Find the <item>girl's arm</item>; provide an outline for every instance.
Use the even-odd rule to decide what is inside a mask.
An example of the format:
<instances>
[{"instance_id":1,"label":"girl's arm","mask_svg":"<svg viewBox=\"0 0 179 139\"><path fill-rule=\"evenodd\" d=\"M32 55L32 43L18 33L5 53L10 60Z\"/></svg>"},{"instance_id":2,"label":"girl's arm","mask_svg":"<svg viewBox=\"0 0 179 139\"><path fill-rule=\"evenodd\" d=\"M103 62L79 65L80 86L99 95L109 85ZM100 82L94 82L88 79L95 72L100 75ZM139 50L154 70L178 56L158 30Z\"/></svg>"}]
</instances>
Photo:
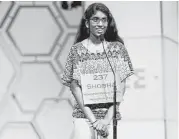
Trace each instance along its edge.
<instances>
[{"instance_id":1,"label":"girl's arm","mask_svg":"<svg viewBox=\"0 0 179 139\"><path fill-rule=\"evenodd\" d=\"M111 106L110 106L107 113L104 118L105 119L99 120L99 121L94 124L96 125L94 125L96 129L100 130L102 127L101 125L106 125L106 127L109 123L110 125L110 123L113 118L113 113L114 107L113 109L114 105L113 105ZM123 93L124 96L125 90L126 80L123 80L123 82L121 84L122 89ZM116 108L121 104L119 103L117 103L118 106Z\"/></svg>"},{"instance_id":2,"label":"girl's arm","mask_svg":"<svg viewBox=\"0 0 179 139\"><path fill-rule=\"evenodd\" d=\"M113 109L114 105L111 105L113 106L109 107L108 111L104 119L107 125L108 124L109 124L113 118ZM123 80L122 84L121 82L122 92L123 90L123 96L125 92L126 80ZM120 102L116 104L119 106L120 104ZM116 108L117 108L117 107L116 106Z\"/></svg>"},{"instance_id":3,"label":"girl's arm","mask_svg":"<svg viewBox=\"0 0 179 139\"><path fill-rule=\"evenodd\" d=\"M90 108L84 105L82 94L81 89L75 80L73 80L71 84L70 89L72 92L72 93L74 96L77 102L84 113L91 123L93 123L97 120L96 119Z\"/></svg>"}]
</instances>

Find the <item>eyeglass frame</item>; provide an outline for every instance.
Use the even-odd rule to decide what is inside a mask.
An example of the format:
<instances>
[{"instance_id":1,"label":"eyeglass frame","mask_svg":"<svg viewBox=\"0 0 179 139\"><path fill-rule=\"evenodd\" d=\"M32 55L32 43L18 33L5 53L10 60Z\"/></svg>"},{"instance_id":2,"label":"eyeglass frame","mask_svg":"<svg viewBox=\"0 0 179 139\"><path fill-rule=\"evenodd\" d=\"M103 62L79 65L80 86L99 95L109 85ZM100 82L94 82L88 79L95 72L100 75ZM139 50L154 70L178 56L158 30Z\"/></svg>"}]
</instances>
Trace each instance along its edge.
<instances>
[{"instance_id":1,"label":"eyeglass frame","mask_svg":"<svg viewBox=\"0 0 179 139\"><path fill-rule=\"evenodd\" d=\"M97 24L99 24L100 21L104 24L108 23L108 18L102 18L101 19L97 17L94 17L89 19L90 20L94 23ZM94 21L95 18L98 18L96 20L98 21ZM105 19L106 21L103 20Z\"/></svg>"}]
</instances>

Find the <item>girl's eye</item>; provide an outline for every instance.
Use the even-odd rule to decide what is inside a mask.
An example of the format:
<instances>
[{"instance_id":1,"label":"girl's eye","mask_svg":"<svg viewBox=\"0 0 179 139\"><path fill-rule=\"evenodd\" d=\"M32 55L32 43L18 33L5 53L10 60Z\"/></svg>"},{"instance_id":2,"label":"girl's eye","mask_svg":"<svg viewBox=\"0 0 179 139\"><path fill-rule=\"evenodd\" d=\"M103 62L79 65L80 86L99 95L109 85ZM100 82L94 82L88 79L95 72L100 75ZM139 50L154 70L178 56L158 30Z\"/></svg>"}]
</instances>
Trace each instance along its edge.
<instances>
[{"instance_id":1,"label":"girl's eye","mask_svg":"<svg viewBox=\"0 0 179 139\"><path fill-rule=\"evenodd\" d=\"M95 17L91 19L93 22L98 22L99 18Z\"/></svg>"}]
</instances>

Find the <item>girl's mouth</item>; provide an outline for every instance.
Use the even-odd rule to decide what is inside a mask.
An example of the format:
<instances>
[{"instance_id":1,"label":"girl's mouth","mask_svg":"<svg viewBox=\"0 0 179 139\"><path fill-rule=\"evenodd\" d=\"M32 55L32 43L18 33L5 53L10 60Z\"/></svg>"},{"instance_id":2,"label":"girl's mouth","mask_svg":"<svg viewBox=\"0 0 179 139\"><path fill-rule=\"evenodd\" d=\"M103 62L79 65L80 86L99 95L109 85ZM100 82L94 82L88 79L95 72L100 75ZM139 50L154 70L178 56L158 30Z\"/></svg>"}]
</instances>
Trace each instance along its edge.
<instances>
[{"instance_id":1,"label":"girl's mouth","mask_svg":"<svg viewBox=\"0 0 179 139\"><path fill-rule=\"evenodd\" d=\"M103 32L103 29L98 29L95 31L99 32Z\"/></svg>"}]
</instances>

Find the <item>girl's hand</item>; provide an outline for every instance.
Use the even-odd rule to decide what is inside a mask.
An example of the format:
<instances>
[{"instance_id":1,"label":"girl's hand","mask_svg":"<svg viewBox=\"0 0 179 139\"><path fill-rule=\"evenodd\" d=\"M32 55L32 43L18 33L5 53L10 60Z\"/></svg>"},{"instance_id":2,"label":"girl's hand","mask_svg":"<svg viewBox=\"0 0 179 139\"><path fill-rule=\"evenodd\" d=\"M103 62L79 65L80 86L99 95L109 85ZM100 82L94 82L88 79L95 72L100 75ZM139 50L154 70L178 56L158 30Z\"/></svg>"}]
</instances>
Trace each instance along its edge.
<instances>
[{"instance_id":1,"label":"girl's hand","mask_svg":"<svg viewBox=\"0 0 179 139\"><path fill-rule=\"evenodd\" d=\"M98 133L100 135L104 137L107 137L109 134L108 129L107 125L108 127L108 125L107 121L102 119L103 120L97 120L94 124L93 122L93 127Z\"/></svg>"},{"instance_id":2,"label":"girl's hand","mask_svg":"<svg viewBox=\"0 0 179 139\"><path fill-rule=\"evenodd\" d=\"M103 119L101 119L100 122L103 126L102 130L99 132L101 132L101 136L106 137L109 135L108 126L109 124L107 120Z\"/></svg>"}]
</instances>

